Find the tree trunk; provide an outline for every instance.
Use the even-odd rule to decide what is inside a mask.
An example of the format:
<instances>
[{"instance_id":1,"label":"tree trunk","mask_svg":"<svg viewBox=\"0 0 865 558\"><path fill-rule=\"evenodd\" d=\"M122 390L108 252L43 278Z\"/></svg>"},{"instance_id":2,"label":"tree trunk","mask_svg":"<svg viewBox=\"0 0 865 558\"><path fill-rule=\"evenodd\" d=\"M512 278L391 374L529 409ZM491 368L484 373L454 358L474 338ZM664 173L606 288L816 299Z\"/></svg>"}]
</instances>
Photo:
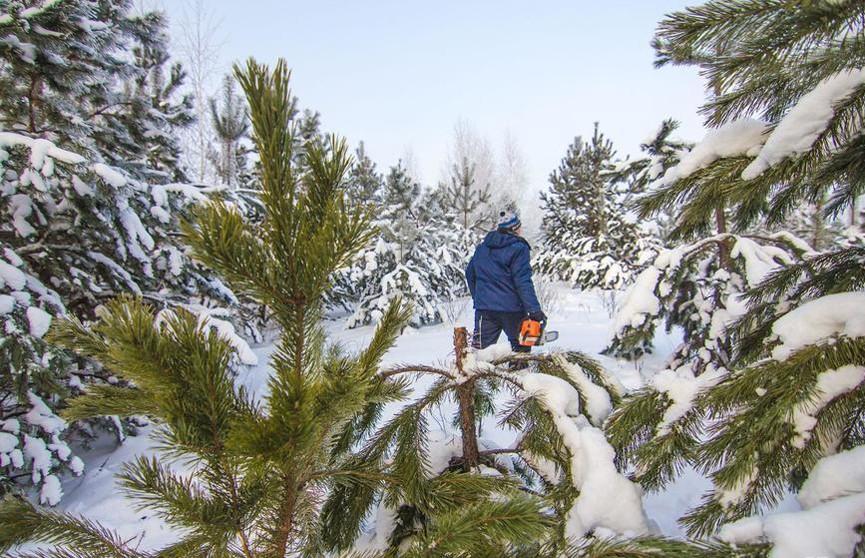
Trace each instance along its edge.
<instances>
[{"instance_id":1,"label":"tree trunk","mask_svg":"<svg viewBox=\"0 0 865 558\"><path fill-rule=\"evenodd\" d=\"M38 99L38 95L41 85L41 79L37 76L33 76L31 79L31 85L28 94L28 114L29 120L28 124L29 132L34 135L37 131L36 110L36 104Z\"/></svg>"},{"instance_id":2,"label":"tree trunk","mask_svg":"<svg viewBox=\"0 0 865 558\"><path fill-rule=\"evenodd\" d=\"M729 271L732 270L732 262L730 254L730 247L726 241L721 241L719 244L719 253L720 263L722 268ZM717 207L715 211L716 231L719 235L728 233L725 213L723 207Z\"/></svg>"},{"instance_id":3,"label":"tree trunk","mask_svg":"<svg viewBox=\"0 0 865 558\"><path fill-rule=\"evenodd\" d=\"M605 211L605 196L604 180L599 177L599 183L597 186L597 197L596 201L598 214L598 229L596 237L607 236L607 227Z\"/></svg>"},{"instance_id":4,"label":"tree trunk","mask_svg":"<svg viewBox=\"0 0 865 558\"><path fill-rule=\"evenodd\" d=\"M474 400L475 390L475 381L472 379L463 383L457 387L457 394L462 441L464 470L467 472L479 466L479 453L476 430L476 421ZM468 344L467 328L459 327L454 329L454 346L457 368L462 374L463 370L463 362Z\"/></svg>"},{"instance_id":5,"label":"tree trunk","mask_svg":"<svg viewBox=\"0 0 865 558\"><path fill-rule=\"evenodd\" d=\"M813 233L812 238L812 247L816 250L820 250L822 246L823 232L825 226L823 216L823 200L818 200L815 205L815 211L812 220Z\"/></svg>"},{"instance_id":6,"label":"tree trunk","mask_svg":"<svg viewBox=\"0 0 865 558\"><path fill-rule=\"evenodd\" d=\"M278 513L277 523L271 548L271 551L267 554L272 558L281 558L286 555L294 526L293 519L297 497L297 488L295 480L292 476L287 476L283 479L284 485L283 496L283 500Z\"/></svg>"}]
</instances>

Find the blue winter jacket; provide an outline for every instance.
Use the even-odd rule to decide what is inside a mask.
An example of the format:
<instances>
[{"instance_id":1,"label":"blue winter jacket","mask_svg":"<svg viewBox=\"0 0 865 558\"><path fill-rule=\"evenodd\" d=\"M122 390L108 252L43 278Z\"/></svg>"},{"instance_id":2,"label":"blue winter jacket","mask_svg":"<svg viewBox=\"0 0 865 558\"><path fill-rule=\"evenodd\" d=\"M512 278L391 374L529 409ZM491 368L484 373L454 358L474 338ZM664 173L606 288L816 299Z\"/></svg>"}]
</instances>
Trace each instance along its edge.
<instances>
[{"instance_id":1,"label":"blue winter jacket","mask_svg":"<svg viewBox=\"0 0 865 558\"><path fill-rule=\"evenodd\" d=\"M530 263L530 247L526 240L516 235L498 231L494 231L489 233L476 250L466 269L466 277L476 310L484 310L533 313L541 310L532 281L532 271Z\"/></svg>"}]
</instances>

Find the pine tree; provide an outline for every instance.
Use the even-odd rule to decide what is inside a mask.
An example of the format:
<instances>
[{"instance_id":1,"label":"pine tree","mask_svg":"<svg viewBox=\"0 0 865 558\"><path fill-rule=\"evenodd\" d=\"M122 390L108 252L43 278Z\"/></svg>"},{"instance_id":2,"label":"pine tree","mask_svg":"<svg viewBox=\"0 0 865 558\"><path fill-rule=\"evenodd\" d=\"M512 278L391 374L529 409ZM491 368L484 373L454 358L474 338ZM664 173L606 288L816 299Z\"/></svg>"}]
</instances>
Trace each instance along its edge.
<instances>
[{"instance_id":1,"label":"pine tree","mask_svg":"<svg viewBox=\"0 0 865 558\"><path fill-rule=\"evenodd\" d=\"M178 62L167 67L170 57L167 47L168 39L164 35L157 41L152 40L133 49L135 58L136 76L132 90L129 113L133 120L129 127L133 132L136 142L145 149L147 180L151 183L182 183L187 181L187 173L181 161L181 148L177 133L194 122L193 101L190 94L179 95L180 90L185 84L186 73Z\"/></svg>"},{"instance_id":2,"label":"pine tree","mask_svg":"<svg viewBox=\"0 0 865 558\"><path fill-rule=\"evenodd\" d=\"M487 206L491 200L490 184L476 184L475 171L475 165L469 161L467 157L463 157L460 161L451 167L450 184L443 188L445 204L459 217L461 226L466 230L478 230L489 226L491 217Z\"/></svg>"},{"instance_id":3,"label":"pine tree","mask_svg":"<svg viewBox=\"0 0 865 558\"><path fill-rule=\"evenodd\" d=\"M0 382L0 417L5 439L0 458L0 482L3 490L28 479L39 488L42 501L55 504L60 496L57 474L67 468L80 473L81 466L64 442L67 427L74 426L55 417L68 395L77 393L86 382L103 382L110 376L93 363L46 346L41 338L52 318L66 313L88 320L105 301L123 292L133 292L163 306L236 302L233 293L187 257L175 238L179 219L194 202L207 198L207 191L170 183L184 174L176 159L175 128L188 123L187 99L171 97L182 84L183 70L174 66L167 81L163 77L167 40L161 15L131 16L131 3L72 2L12 4L0 21L6 41L1 48L0 91L18 102L3 103L0 109L6 130L0 140L3 180L0 204L3 279L0 283L5 328L0 343L0 366L9 371Z\"/></svg>"},{"instance_id":4,"label":"pine tree","mask_svg":"<svg viewBox=\"0 0 865 558\"><path fill-rule=\"evenodd\" d=\"M247 216L255 220L262 219L263 208L257 193L262 190L261 179L260 156L254 143L243 141L236 141L233 150L235 154L233 166L239 191L233 196L244 206ZM303 165L306 163L305 152L306 147L317 142L327 142L330 138L320 130L320 113L307 109L300 110L298 97L293 95L286 126L293 128L292 138L295 143L293 164L297 166L299 173L304 171ZM235 97L231 103L235 108L235 127L239 127L239 106L244 103L243 99ZM248 138L248 107L244 107L243 111L246 115L246 131L241 137ZM211 160L219 160L218 153L211 151ZM226 81L231 78L227 75ZM225 165L227 169L231 165Z\"/></svg>"},{"instance_id":5,"label":"pine tree","mask_svg":"<svg viewBox=\"0 0 865 558\"><path fill-rule=\"evenodd\" d=\"M636 195L645 193L650 184L665 174L667 170L677 164L682 154L693 148L692 144L672 136L681 123L672 119L664 119L654 134L648 137L640 146L643 157L630 161L626 161L607 174L619 181L627 183L627 192Z\"/></svg>"},{"instance_id":6,"label":"pine tree","mask_svg":"<svg viewBox=\"0 0 865 558\"><path fill-rule=\"evenodd\" d=\"M384 187L384 178L376 171L376 165L367 154L362 141L355 152L355 158L345 186L348 203L352 206L381 209ZM333 286L326 295L326 303L328 307L353 312L363 290L366 286L358 272L357 265L358 259L353 265L337 271L332 279Z\"/></svg>"},{"instance_id":7,"label":"pine tree","mask_svg":"<svg viewBox=\"0 0 865 558\"><path fill-rule=\"evenodd\" d=\"M121 377L134 381L134 387L101 386L72 401L67 417L148 414L162 423L159 436L168 449L168 458L196 462L195 480L173 473L163 458L140 458L126 465L122 484L144 509L152 509L183 534L177 542L153 556L211 555L282 558L287 553L320 554L319 493L335 486L376 486L389 480L377 466L348 460L340 440L356 436L356 422L366 407L402 396L407 385L377 376L378 363L410 316L398 300L392 304L368 347L355 357L327 345L321 325L322 295L328 286L328 277L371 237L369 212L347 207L342 188L350 163L344 141L333 139L325 146L318 141L305 147L306 173L298 176L291 162L295 156L292 129L285 126L292 107L286 64L281 60L273 71L252 61L234 70L249 102L255 144L262 155L263 201L267 212L262 224L249 224L235 207L219 200L200 206L184 232L197 258L219 272L229 285L269 306L281 328L268 395L258 402L233 384L230 363L233 347L217 333L207 331L192 314L180 308L158 315L140 298L122 297L108 304L96 323L89 326L71 317L60 322L51 334L52 341L94 358ZM3 503L4 530L0 537L0 550L28 540L51 541L69 555L147 556L95 525L40 510L13 498Z\"/></svg>"},{"instance_id":8,"label":"pine tree","mask_svg":"<svg viewBox=\"0 0 865 558\"><path fill-rule=\"evenodd\" d=\"M615 152L611 141L601 133L596 122L592 139L587 142L578 136L569 148L558 169L550 175L550 192L544 192L541 197L544 208L554 219L547 225L548 219L545 219L545 226L552 227L561 226L557 222L558 210L564 210L573 218L568 223L568 230L573 230L583 237L597 237L605 233L607 229L606 215L604 211L606 198L604 172L610 169ZM554 233L554 228L545 228L545 239L549 239Z\"/></svg>"},{"instance_id":9,"label":"pine tree","mask_svg":"<svg viewBox=\"0 0 865 558\"><path fill-rule=\"evenodd\" d=\"M388 230L383 231L387 240L395 244L397 248L396 258L399 263L406 260L411 246L417 239L421 233L417 224L417 203L421 190L420 185L412 180L400 163L391 168L385 181L383 205L385 213L385 220L389 222Z\"/></svg>"},{"instance_id":10,"label":"pine tree","mask_svg":"<svg viewBox=\"0 0 865 558\"><path fill-rule=\"evenodd\" d=\"M220 147L210 157L216 169L217 174L222 182L230 188L237 188L240 184L240 175L244 168L243 160L244 154L241 150L240 142L247 136L249 127L248 111L242 100L235 94L234 87L235 83L233 77L227 76L223 80L221 107L217 104L216 99L210 99L209 103L212 127L220 143Z\"/></svg>"},{"instance_id":11,"label":"pine tree","mask_svg":"<svg viewBox=\"0 0 865 558\"><path fill-rule=\"evenodd\" d=\"M475 130L471 123L461 118L454 126L452 142L442 172L441 181L443 190L447 192L446 200L449 207L448 211L456 214L461 217L461 226L480 233L485 232L495 225L495 219L503 205L511 204L510 192L505 191L503 182L489 141Z\"/></svg>"},{"instance_id":12,"label":"pine tree","mask_svg":"<svg viewBox=\"0 0 865 558\"><path fill-rule=\"evenodd\" d=\"M599 287L605 289L619 289L628 284L654 253L654 243L650 235L643 233L627 213L619 181L611 174L614 151L611 142L600 133L597 123L590 143L577 137L559 166L550 176L550 190L540 193L544 212L542 231L543 243L535 260L535 266L540 272L584 289Z\"/></svg>"},{"instance_id":13,"label":"pine tree","mask_svg":"<svg viewBox=\"0 0 865 558\"><path fill-rule=\"evenodd\" d=\"M296 111L293 113L292 122L296 127L295 138L296 145L295 152L295 164L302 168L305 160L304 155L306 148L318 142L327 142L329 137L321 132L321 120L319 112L309 109L303 109L303 111ZM296 98L293 103L297 105L298 101Z\"/></svg>"},{"instance_id":14,"label":"pine tree","mask_svg":"<svg viewBox=\"0 0 865 558\"><path fill-rule=\"evenodd\" d=\"M360 142L355 152L355 161L350 171L347 191L350 201L354 203L372 204L374 205L380 203L384 184L383 177L376 171L376 165L367 154L364 143Z\"/></svg>"},{"instance_id":15,"label":"pine tree","mask_svg":"<svg viewBox=\"0 0 865 558\"><path fill-rule=\"evenodd\" d=\"M774 504L791 488L804 510L786 518L797 528L796 537L809 545L808 554L854 555L863 551L860 538L862 487L852 484L851 472L863 467L865 364L865 336L852 323L862 315L865 254L860 247L843 245L819 255L787 233L778 237L797 246L803 259L779 265L786 257L778 250L752 250L754 273L762 269L765 277L724 307L713 310L719 318L715 329L729 339L732 351L726 369L693 377L667 374L625 402L612 417L607 430L624 461L635 464L644 485L662 487L689 462L709 476L714 485L700 505L680 519L693 536L709 536L719 531L721 539L739 544L758 540L781 552L792 532L767 528L774 519L755 516ZM801 203L828 199L825 215L834 216L851 206L862 191L862 112L865 105L865 76L861 70L864 6L857 2L806 2L792 10L784 4L716 0L669 16L661 22L656 43L660 62L700 64L716 94L703 109L710 123L718 127L643 200L644 214L675 203L681 207L673 234L683 239L700 235L717 226L717 208L728 207L732 228L743 231L755 226L770 228L784 222ZM735 259L740 236L727 236L728 257L723 270ZM848 541L830 550L825 544ZM747 119L756 114L767 123ZM822 523L829 531L814 531Z\"/></svg>"},{"instance_id":16,"label":"pine tree","mask_svg":"<svg viewBox=\"0 0 865 558\"><path fill-rule=\"evenodd\" d=\"M428 189L423 192L418 208L418 216L433 251L431 268L440 270L434 276L433 287L440 300L451 303L470 294L465 279L465 269L482 237L477 231L463 227L458 216L449 211L446 192L440 186Z\"/></svg>"},{"instance_id":17,"label":"pine tree","mask_svg":"<svg viewBox=\"0 0 865 558\"><path fill-rule=\"evenodd\" d=\"M185 84L185 72L179 64L169 65L167 23L161 14L152 12L139 16L127 18L132 3L119 3L110 9L98 10L102 20L94 22L92 41L98 46L104 39L105 28L101 27L106 21L115 26L125 19L129 19L130 27L124 30L122 26L113 32L118 34L118 52L92 52L93 57L108 57L110 74L105 77L106 83L88 87L89 93L73 105L78 114L78 122L86 122L89 126L85 134L74 138L76 146L90 151L96 159L123 170L135 179L152 184L181 183L187 176L180 159L179 131L193 123L192 97L180 93ZM131 60L119 65L114 56L128 57L131 49ZM70 58L78 57L73 47L60 55Z\"/></svg>"},{"instance_id":18,"label":"pine tree","mask_svg":"<svg viewBox=\"0 0 865 558\"><path fill-rule=\"evenodd\" d=\"M401 297L414 306L415 313L411 322L415 327L443 322L451 303L468 294L464 270L478 240L474 231L463 229L459 217L450 212L447 193L443 187L423 190L420 185L410 178L400 162L389 170L380 193L382 201L376 208L378 234L349 267L336 275L333 303L354 310L347 324L352 327L378 322L391 299Z\"/></svg>"},{"instance_id":19,"label":"pine tree","mask_svg":"<svg viewBox=\"0 0 865 558\"><path fill-rule=\"evenodd\" d=\"M409 177L400 163L390 168L384 184L382 205L378 209L379 218L375 222L380 234L359 254L352 267L347 270L341 282L354 285L357 300L354 312L348 323L352 327L379 322L392 299L403 298L414 307L413 325L418 326L441 321L442 316L438 306L438 297L434 287L436 274L440 269L434 255L436 248L434 232L420 222L419 213L421 187Z\"/></svg>"}]
</instances>

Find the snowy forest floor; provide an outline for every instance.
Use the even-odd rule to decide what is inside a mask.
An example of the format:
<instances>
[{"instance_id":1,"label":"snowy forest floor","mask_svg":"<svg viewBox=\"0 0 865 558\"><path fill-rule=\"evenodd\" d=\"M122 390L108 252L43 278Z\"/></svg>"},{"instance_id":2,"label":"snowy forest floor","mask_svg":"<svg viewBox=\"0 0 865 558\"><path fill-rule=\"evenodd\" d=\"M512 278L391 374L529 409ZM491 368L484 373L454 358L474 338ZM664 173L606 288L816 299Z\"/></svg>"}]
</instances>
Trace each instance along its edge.
<instances>
[{"instance_id":1,"label":"snowy forest floor","mask_svg":"<svg viewBox=\"0 0 865 558\"><path fill-rule=\"evenodd\" d=\"M149 435L152 425L139 429L138 435L129 437L119 446L114 436L106 435L81 454L87 466L82 477L64 479L63 485L64 497L58 508L95 520L112 529L141 549L158 548L174 540L172 532L151 511L137 511L132 502L124 496L114 479L124 463L139 455L153 454L158 450ZM655 340L655 353L643 358L638 364L609 358L600 354L611 337L611 321L600 294L577 292L560 286L556 291L556 310L550 313L550 328L560 332L560 340L541 348L545 351L578 350L594 357L617 376L629 390L641 388L643 379L660 368L677 343L676 334L668 335L661 331ZM451 358L453 326L462 325L472 328L472 312L470 300L458 305L460 317L455 323L406 330L385 359L384 366L400 363L425 364L442 363ZM678 537L683 535L675 520L688 509L698 504L702 493L709 488L709 482L693 471L688 471L664 492L645 496L645 510L652 523L665 535ZM260 397L270 373L268 364L273 344L254 348L261 364L241 371L236 381ZM349 351L361 349L371 336L374 327L345 330L345 320L333 320L326 323L330 341L340 343ZM513 447L514 433L497 427L493 416L483 426L481 439L499 447ZM455 432L451 422L454 407L444 407L430 423L431 429L441 429L446 437ZM779 509L798 509L793 498L788 498ZM423 393L428 386L427 380L422 380L414 387L417 394ZM507 393L499 396L506 400Z\"/></svg>"}]
</instances>

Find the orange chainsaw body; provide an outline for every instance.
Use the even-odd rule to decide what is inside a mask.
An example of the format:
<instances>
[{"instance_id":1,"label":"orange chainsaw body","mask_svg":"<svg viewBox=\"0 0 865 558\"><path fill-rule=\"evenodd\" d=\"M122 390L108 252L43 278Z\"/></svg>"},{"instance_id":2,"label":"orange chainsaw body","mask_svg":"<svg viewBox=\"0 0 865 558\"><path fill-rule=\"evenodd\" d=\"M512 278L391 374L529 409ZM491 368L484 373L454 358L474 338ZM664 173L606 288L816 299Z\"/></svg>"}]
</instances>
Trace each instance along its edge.
<instances>
[{"instance_id":1,"label":"orange chainsaw body","mask_svg":"<svg viewBox=\"0 0 865 558\"><path fill-rule=\"evenodd\" d=\"M527 318L522 322L519 337L519 341L522 346L533 346L542 345L544 341L544 325L540 322Z\"/></svg>"}]
</instances>

